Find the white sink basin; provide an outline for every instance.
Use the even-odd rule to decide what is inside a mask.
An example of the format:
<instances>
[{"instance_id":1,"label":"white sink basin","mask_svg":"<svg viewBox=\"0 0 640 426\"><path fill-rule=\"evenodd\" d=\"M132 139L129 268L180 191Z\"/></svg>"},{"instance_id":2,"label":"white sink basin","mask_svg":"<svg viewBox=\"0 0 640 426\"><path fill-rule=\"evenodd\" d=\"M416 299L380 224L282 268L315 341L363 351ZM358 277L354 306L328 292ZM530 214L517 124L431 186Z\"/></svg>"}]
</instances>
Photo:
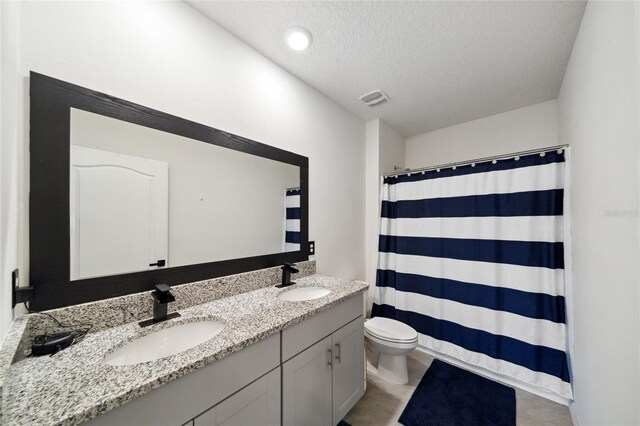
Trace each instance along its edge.
<instances>
[{"instance_id":1,"label":"white sink basin","mask_svg":"<svg viewBox=\"0 0 640 426\"><path fill-rule=\"evenodd\" d=\"M295 302L311 300L320 298L328 295L331 291L325 288L319 287L300 287L282 293L277 297L281 300Z\"/></svg>"},{"instance_id":2,"label":"white sink basin","mask_svg":"<svg viewBox=\"0 0 640 426\"><path fill-rule=\"evenodd\" d=\"M130 342L107 355L104 360L108 365L131 365L161 359L187 350L211 339L221 332L226 327L223 323L211 320L185 323L153 332Z\"/></svg>"}]
</instances>

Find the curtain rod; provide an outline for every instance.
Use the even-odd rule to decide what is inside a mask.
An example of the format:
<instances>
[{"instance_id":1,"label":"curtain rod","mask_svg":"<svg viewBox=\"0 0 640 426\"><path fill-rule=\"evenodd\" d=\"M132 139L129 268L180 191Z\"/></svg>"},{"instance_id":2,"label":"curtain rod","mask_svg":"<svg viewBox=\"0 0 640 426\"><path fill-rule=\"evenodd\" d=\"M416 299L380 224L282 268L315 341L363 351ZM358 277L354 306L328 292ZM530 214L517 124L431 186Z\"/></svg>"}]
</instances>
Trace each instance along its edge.
<instances>
[{"instance_id":1,"label":"curtain rod","mask_svg":"<svg viewBox=\"0 0 640 426\"><path fill-rule=\"evenodd\" d=\"M533 154L565 149L570 146L567 144L517 152L501 155L468 160L457 162L419 168L413 169L404 169L384 174L383 177L397 176L401 175L410 174L429 171L433 170L442 169L492 161Z\"/></svg>"}]
</instances>

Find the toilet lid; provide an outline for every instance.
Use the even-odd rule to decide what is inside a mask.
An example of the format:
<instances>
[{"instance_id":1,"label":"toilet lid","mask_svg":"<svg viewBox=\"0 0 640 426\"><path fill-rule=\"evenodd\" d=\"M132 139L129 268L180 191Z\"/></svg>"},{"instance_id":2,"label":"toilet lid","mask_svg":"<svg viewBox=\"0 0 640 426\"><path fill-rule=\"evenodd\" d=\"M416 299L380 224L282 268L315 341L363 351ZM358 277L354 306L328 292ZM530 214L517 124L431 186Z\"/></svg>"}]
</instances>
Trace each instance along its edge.
<instances>
[{"instance_id":1,"label":"toilet lid","mask_svg":"<svg viewBox=\"0 0 640 426\"><path fill-rule=\"evenodd\" d=\"M399 321L382 317L375 317L368 320L364 323L364 327L367 333L379 338L390 341L405 342L415 341L417 338L417 332L411 327Z\"/></svg>"}]
</instances>

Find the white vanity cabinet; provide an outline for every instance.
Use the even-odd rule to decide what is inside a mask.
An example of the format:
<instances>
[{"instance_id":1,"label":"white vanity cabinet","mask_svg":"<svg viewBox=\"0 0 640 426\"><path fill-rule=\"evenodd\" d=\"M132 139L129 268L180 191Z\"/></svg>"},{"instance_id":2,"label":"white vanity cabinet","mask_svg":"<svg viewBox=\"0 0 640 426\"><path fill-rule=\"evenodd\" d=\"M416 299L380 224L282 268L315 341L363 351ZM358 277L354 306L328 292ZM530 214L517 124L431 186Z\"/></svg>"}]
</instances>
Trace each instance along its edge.
<instances>
[{"instance_id":1,"label":"white vanity cabinet","mask_svg":"<svg viewBox=\"0 0 640 426\"><path fill-rule=\"evenodd\" d=\"M362 316L332 334L333 351L332 372L333 394L332 400L333 404L333 415L332 424L336 425L360 399L364 393L365 375L364 359L364 322Z\"/></svg>"},{"instance_id":2,"label":"white vanity cabinet","mask_svg":"<svg viewBox=\"0 0 640 426\"><path fill-rule=\"evenodd\" d=\"M283 364L283 375L282 379L283 391L283 425L326 426L332 425L332 369L331 365L332 355L332 341L330 335Z\"/></svg>"},{"instance_id":3,"label":"white vanity cabinet","mask_svg":"<svg viewBox=\"0 0 640 426\"><path fill-rule=\"evenodd\" d=\"M356 295L333 307L276 334L130 401L90 421L91 425L132 425L245 426L258 425L289 426L336 425L364 394L364 358L363 299L361 295ZM136 367L113 367L131 369L133 375Z\"/></svg>"},{"instance_id":4,"label":"white vanity cabinet","mask_svg":"<svg viewBox=\"0 0 640 426\"><path fill-rule=\"evenodd\" d=\"M281 385L279 367L200 415L193 420L193 426L280 426Z\"/></svg>"},{"instance_id":5,"label":"white vanity cabinet","mask_svg":"<svg viewBox=\"0 0 640 426\"><path fill-rule=\"evenodd\" d=\"M364 333L361 297L353 297L343 303L282 332L282 350L283 354L282 377L282 413L284 426L305 425L331 426L338 423L364 394Z\"/></svg>"}]
</instances>

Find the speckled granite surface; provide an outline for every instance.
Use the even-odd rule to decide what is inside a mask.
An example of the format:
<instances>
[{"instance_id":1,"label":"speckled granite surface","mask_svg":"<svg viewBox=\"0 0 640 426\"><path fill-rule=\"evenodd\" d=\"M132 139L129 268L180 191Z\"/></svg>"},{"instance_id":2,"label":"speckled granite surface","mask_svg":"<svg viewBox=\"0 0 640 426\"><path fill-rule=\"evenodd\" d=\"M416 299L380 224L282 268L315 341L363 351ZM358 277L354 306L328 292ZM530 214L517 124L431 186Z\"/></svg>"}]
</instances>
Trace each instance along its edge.
<instances>
[{"instance_id":1,"label":"speckled granite surface","mask_svg":"<svg viewBox=\"0 0 640 426\"><path fill-rule=\"evenodd\" d=\"M0 349L0 400L2 400L3 394L3 385L6 374L18 351L22 337L25 333L28 321L27 317L20 317L14 321L6 336ZM3 404L0 404L0 424L4 424L2 421Z\"/></svg>"},{"instance_id":2,"label":"speckled granite surface","mask_svg":"<svg viewBox=\"0 0 640 426\"><path fill-rule=\"evenodd\" d=\"M135 322L104 329L87 336L84 341L50 357L27 358L15 363L6 371L2 397L2 423L14 425L31 424L76 424L90 419L160 386L308 318L366 290L367 284L317 275L298 278L296 286L321 286L332 290L329 295L315 300L300 302L280 301L276 296L289 289L279 289L271 286L253 289L241 282L234 284L247 289L242 293L237 293L202 304L179 309L183 317L142 329ZM126 342L158 329L173 326L180 322L213 319L226 323L225 329L211 340L184 352L156 361L129 366L109 366L102 361L105 355Z\"/></svg>"},{"instance_id":3,"label":"speckled granite surface","mask_svg":"<svg viewBox=\"0 0 640 426\"><path fill-rule=\"evenodd\" d=\"M152 297L149 291L46 311L64 324L91 323L90 334L128 323L152 317L153 304ZM281 279L280 266L174 286L172 286L172 291L177 301L169 306L171 310L179 310L249 291L278 284ZM11 363L24 358L25 354L29 353L32 339L39 334L55 332L58 328L50 318L40 315L26 315L15 320L0 347L0 396L1 398L5 374ZM300 272L292 275L292 280L315 274L315 259L295 264ZM0 416L2 416L2 405L0 405Z\"/></svg>"},{"instance_id":4,"label":"speckled granite surface","mask_svg":"<svg viewBox=\"0 0 640 426\"><path fill-rule=\"evenodd\" d=\"M91 333L121 325L126 323L151 317L153 310L153 299L149 291L99 301L81 304L47 311L63 324L74 323L89 323L93 325ZM171 286L171 291L177 300L169 306L173 310L180 310L219 299L277 284L280 282L282 273L279 266L179 285ZM47 331L51 332L55 324L45 316L40 315L30 318L24 339L29 341L35 336ZM315 274L315 259L295 264L300 272L292 275L292 280Z\"/></svg>"}]
</instances>

